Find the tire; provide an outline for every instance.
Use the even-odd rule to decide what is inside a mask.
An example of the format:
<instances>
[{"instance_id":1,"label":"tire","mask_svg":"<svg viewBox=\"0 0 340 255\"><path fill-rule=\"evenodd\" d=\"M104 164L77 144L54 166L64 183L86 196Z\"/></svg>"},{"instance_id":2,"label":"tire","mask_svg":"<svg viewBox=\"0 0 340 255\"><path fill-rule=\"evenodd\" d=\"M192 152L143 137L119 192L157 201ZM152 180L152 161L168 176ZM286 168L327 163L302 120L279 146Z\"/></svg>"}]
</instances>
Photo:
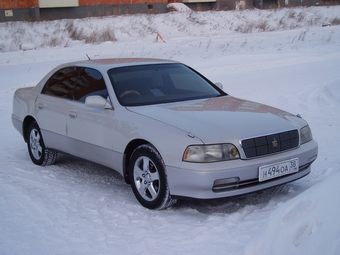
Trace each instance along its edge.
<instances>
[{"instance_id":1,"label":"tire","mask_svg":"<svg viewBox=\"0 0 340 255\"><path fill-rule=\"evenodd\" d=\"M34 164L43 166L53 164L55 161L57 157L57 152L47 149L46 149L40 129L37 123L36 122L32 122L29 126L27 132L26 137L28 149L29 154L31 159Z\"/></svg>"},{"instance_id":2,"label":"tire","mask_svg":"<svg viewBox=\"0 0 340 255\"><path fill-rule=\"evenodd\" d=\"M166 171L163 160L157 150L152 146L148 144L139 146L135 149L131 157L128 169L131 186L135 196L141 205L147 208L161 210L173 205L176 201L171 198L169 187L168 187Z\"/></svg>"}]
</instances>

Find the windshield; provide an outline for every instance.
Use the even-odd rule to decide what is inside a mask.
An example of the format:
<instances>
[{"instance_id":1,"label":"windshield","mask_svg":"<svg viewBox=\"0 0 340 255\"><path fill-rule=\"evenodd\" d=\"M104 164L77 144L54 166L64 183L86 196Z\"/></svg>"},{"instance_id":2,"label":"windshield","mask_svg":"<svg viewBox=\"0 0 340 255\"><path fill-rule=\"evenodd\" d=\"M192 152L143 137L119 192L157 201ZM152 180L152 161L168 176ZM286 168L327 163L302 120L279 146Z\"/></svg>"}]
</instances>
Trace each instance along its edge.
<instances>
[{"instance_id":1,"label":"windshield","mask_svg":"<svg viewBox=\"0 0 340 255\"><path fill-rule=\"evenodd\" d=\"M172 63L170 64L156 64L132 66L110 69L108 72L114 90L120 103L124 106L133 106L166 103L189 100L208 98L226 95L224 92L204 77L185 65L177 63Z\"/></svg>"}]
</instances>

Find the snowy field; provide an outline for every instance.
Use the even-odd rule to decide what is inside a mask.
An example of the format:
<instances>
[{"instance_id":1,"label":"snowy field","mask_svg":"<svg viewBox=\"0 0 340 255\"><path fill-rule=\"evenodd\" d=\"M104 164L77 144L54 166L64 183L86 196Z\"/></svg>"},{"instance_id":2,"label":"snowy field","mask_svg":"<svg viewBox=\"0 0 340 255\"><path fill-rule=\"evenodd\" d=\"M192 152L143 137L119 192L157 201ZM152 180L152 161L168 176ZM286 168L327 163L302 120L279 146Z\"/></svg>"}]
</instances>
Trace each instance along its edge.
<instances>
[{"instance_id":1,"label":"snowy field","mask_svg":"<svg viewBox=\"0 0 340 255\"><path fill-rule=\"evenodd\" d=\"M256 10L220 12L178 12L156 15L123 16L81 20L34 23L17 22L0 24L0 178L0 255L32 254L165 254L219 254L252 255L287 254L291 255L310 254L340 255L340 202L340 38L340 26L336 25L340 18L340 6L324 7L284 9L260 11ZM310 124L315 139L319 145L319 156L313 165L311 174L295 182L267 190L239 197L209 201L180 201L174 206L164 211L151 211L140 206L129 187L120 176L110 169L64 155L60 156L55 165L44 167L35 166L30 160L25 143L11 123L12 101L13 93L17 88L31 86L37 83L50 69L63 62L86 59L86 53L91 58L130 57L151 57L177 60L192 66L213 81L223 83L225 91L234 96L271 105L296 114L300 113ZM83 40L73 40L66 28L71 22L73 30L84 36L109 27L114 41L90 44L85 44ZM163 37L155 40L158 32Z\"/></svg>"}]
</instances>

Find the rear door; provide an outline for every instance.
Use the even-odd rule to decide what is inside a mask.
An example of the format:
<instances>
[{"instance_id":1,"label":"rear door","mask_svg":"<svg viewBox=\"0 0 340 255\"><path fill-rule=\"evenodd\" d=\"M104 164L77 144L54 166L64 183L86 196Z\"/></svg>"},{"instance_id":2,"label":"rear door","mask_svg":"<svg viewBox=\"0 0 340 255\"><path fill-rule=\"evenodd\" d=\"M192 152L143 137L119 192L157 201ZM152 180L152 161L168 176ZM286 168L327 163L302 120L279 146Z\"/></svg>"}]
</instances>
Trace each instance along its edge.
<instances>
[{"instance_id":1,"label":"rear door","mask_svg":"<svg viewBox=\"0 0 340 255\"><path fill-rule=\"evenodd\" d=\"M68 108L68 104L72 99L72 93L79 70L74 67L67 67L59 70L51 76L51 77L46 83L41 93L38 97L35 104L38 124L42 132L46 147L59 150L64 151L64 145L66 141L66 135L67 131L66 126L66 115L69 110Z\"/></svg>"}]
</instances>

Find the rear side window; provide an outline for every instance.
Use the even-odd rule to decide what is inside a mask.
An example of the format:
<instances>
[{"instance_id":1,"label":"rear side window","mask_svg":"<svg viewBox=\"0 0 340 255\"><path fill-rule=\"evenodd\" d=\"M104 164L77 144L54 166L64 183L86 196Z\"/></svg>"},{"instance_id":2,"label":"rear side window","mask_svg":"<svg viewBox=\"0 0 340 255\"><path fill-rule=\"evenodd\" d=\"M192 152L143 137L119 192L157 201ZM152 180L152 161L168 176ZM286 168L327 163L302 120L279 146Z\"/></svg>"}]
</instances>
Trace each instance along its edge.
<instances>
[{"instance_id":1,"label":"rear side window","mask_svg":"<svg viewBox=\"0 0 340 255\"><path fill-rule=\"evenodd\" d=\"M74 67L68 67L70 68L65 68L58 71L54 74L51 77L47 82L44 87L42 91L42 95L43 94L59 97L68 99L72 99L72 95L75 83L77 79L79 71L78 68Z\"/></svg>"},{"instance_id":2,"label":"rear side window","mask_svg":"<svg viewBox=\"0 0 340 255\"><path fill-rule=\"evenodd\" d=\"M85 102L86 97L92 95L99 95L107 99L108 95L105 83L103 77L100 72L94 69L89 68L75 67L69 67L60 70L55 73L51 77L47 82L42 90L42 94L50 95L67 99L74 100L81 102Z\"/></svg>"}]
</instances>

